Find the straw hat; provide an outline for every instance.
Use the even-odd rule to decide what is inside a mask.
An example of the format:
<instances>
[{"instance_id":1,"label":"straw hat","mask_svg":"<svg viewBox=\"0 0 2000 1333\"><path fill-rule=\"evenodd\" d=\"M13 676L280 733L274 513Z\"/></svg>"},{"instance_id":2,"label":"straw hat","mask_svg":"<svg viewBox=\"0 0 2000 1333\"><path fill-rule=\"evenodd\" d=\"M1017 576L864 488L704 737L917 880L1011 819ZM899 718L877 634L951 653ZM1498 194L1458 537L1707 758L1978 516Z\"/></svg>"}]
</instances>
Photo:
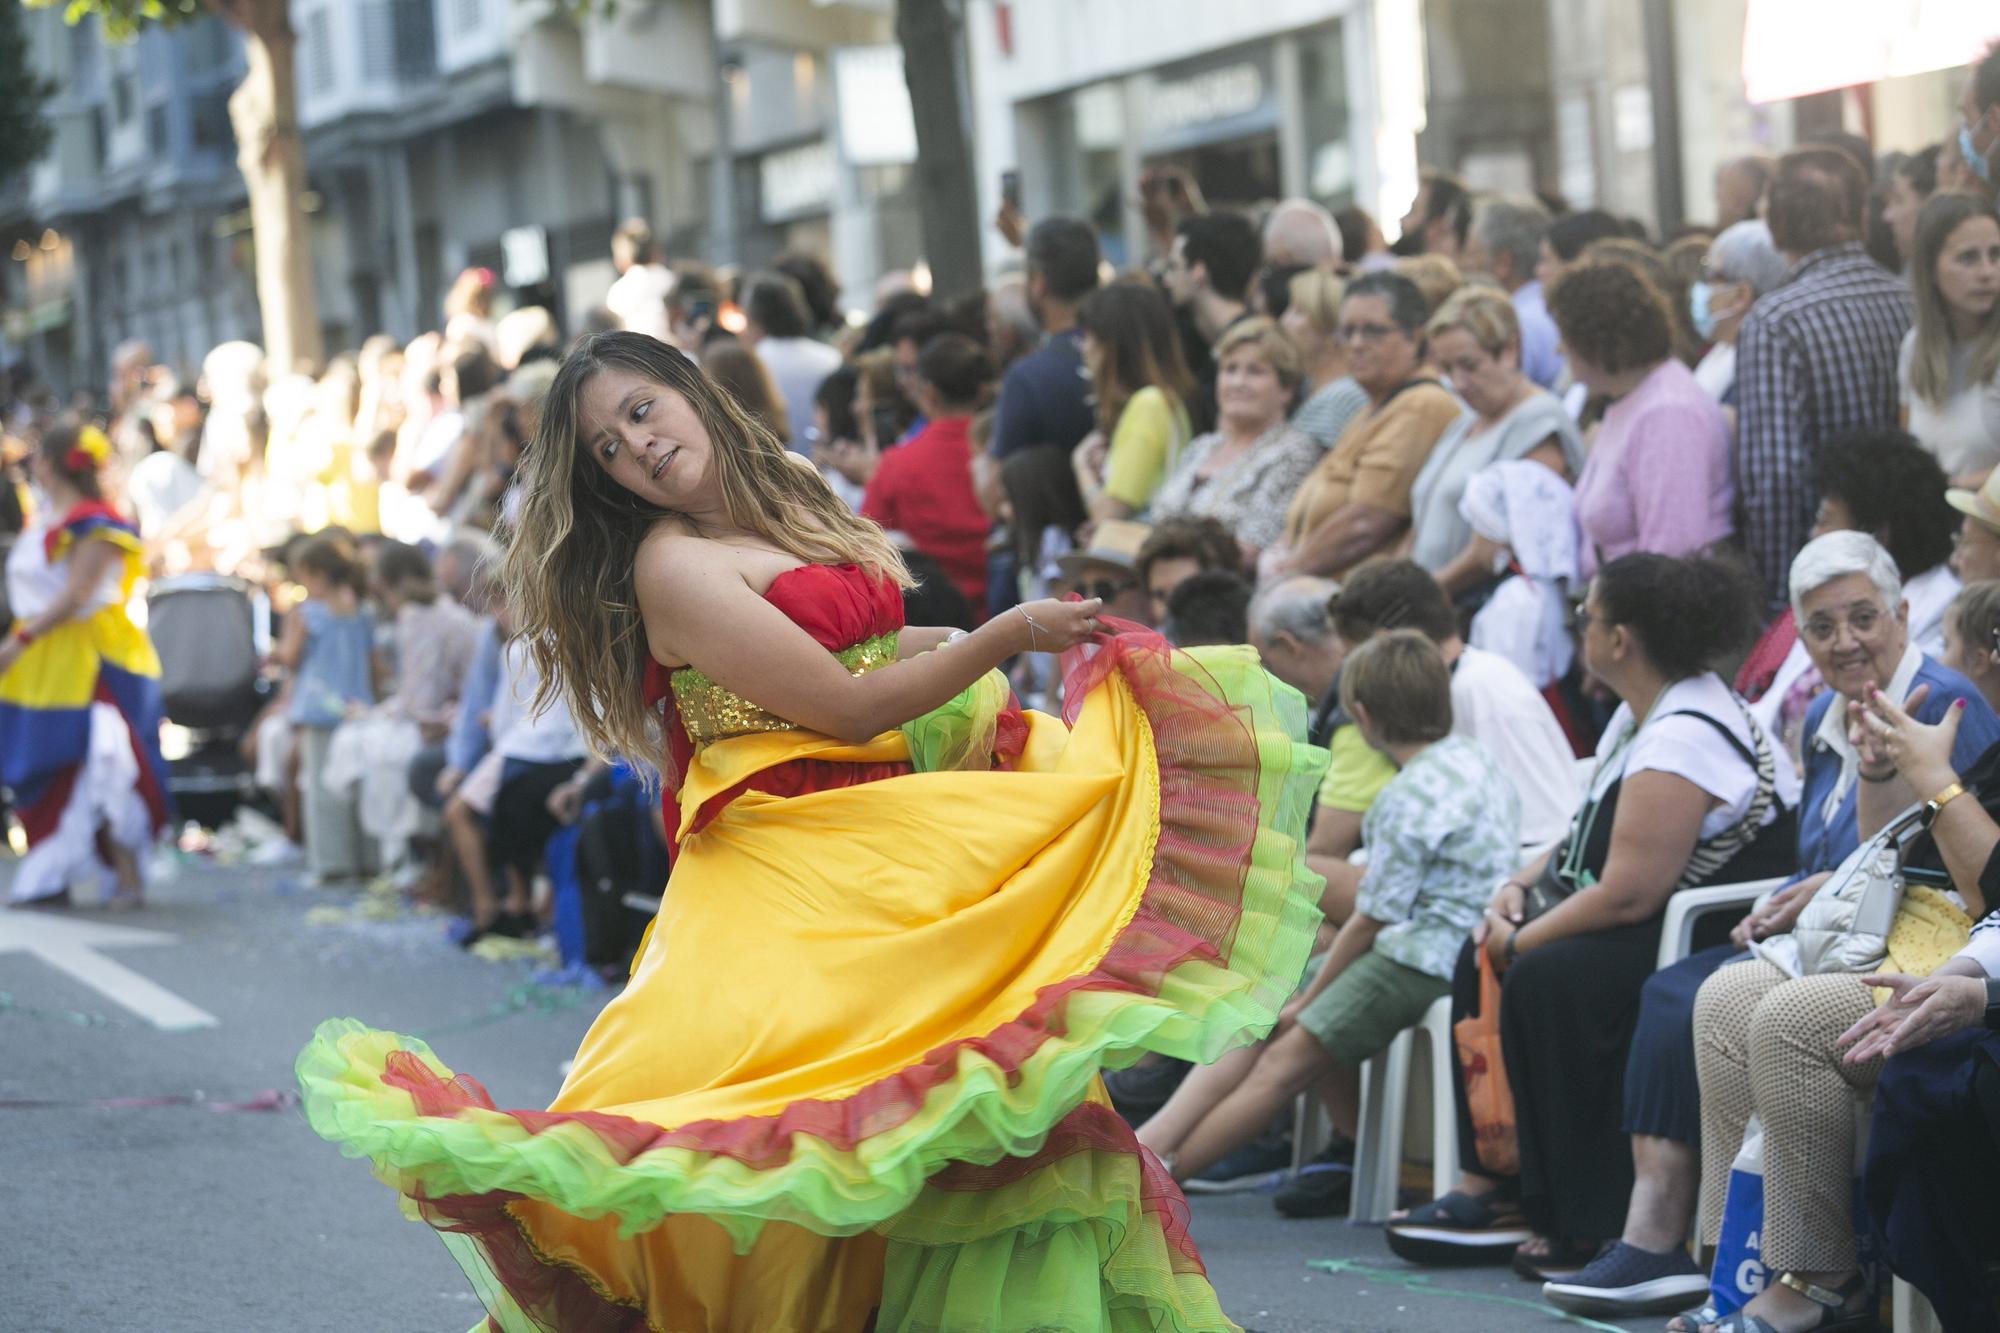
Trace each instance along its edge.
<instances>
[{"instance_id":1,"label":"straw hat","mask_svg":"<svg viewBox=\"0 0 2000 1333\"><path fill-rule=\"evenodd\" d=\"M1056 558L1056 563L1065 579L1075 580L1092 567L1110 566L1128 573L1136 572L1138 554L1151 532L1151 525L1127 520L1107 520L1096 524L1087 549L1067 552Z\"/></svg>"},{"instance_id":2,"label":"straw hat","mask_svg":"<svg viewBox=\"0 0 2000 1333\"><path fill-rule=\"evenodd\" d=\"M1953 487L1947 490L1946 499L1951 506L1981 523L1996 534L2000 534L2000 470L1996 470L1976 492L1969 489Z\"/></svg>"}]
</instances>

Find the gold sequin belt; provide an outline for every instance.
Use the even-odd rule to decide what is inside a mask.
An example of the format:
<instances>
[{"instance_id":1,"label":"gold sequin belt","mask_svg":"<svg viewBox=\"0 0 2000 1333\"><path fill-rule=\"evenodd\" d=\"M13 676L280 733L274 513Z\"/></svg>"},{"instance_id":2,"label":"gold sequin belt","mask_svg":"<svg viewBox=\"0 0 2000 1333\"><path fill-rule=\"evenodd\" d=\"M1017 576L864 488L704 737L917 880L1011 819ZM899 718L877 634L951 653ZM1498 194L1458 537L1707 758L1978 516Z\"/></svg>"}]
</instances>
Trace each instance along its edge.
<instances>
[{"instance_id":1,"label":"gold sequin belt","mask_svg":"<svg viewBox=\"0 0 2000 1333\"><path fill-rule=\"evenodd\" d=\"M793 729L797 725L772 713L720 685L691 665L672 672L669 681L687 734L697 746L742 735ZM859 676L896 660L898 635L894 630L865 640L832 654L852 675Z\"/></svg>"}]
</instances>

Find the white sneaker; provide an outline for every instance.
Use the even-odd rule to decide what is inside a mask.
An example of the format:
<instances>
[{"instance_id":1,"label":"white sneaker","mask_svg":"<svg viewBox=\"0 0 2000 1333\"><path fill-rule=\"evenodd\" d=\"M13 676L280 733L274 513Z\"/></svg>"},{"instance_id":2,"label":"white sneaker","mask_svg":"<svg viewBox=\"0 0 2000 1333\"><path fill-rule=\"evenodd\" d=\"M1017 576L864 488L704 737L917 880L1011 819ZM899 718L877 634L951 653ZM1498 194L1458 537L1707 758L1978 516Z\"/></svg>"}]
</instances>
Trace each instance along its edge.
<instances>
[{"instance_id":1,"label":"white sneaker","mask_svg":"<svg viewBox=\"0 0 2000 1333\"><path fill-rule=\"evenodd\" d=\"M303 850L299 845L281 835L256 847L245 857L249 865L272 868L294 865L303 860Z\"/></svg>"}]
</instances>

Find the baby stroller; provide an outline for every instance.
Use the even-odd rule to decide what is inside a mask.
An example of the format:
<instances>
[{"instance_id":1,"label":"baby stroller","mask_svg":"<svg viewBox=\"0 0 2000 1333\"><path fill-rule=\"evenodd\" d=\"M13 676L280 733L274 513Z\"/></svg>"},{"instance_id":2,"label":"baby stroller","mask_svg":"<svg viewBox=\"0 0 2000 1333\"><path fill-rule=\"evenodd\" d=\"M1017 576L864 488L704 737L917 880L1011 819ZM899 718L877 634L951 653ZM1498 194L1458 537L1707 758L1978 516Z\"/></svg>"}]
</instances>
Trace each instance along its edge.
<instances>
[{"instance_id":1,"label":"baby stroller","mask_svg":"<svg viewBox=\"0 0 2000 1333\"><path fill-rule=\"evenodd\" d=\"M199 572L156 580L147 593L148 628L162 665L162 698L167 721L162 738L172 797L181 816L211 828L222 826L254 791L253 776L242 754L242 739L254 724L270 688L258 669L270 642L270 607L263 593L245 580Z\"/></svg>"}]
</instances>

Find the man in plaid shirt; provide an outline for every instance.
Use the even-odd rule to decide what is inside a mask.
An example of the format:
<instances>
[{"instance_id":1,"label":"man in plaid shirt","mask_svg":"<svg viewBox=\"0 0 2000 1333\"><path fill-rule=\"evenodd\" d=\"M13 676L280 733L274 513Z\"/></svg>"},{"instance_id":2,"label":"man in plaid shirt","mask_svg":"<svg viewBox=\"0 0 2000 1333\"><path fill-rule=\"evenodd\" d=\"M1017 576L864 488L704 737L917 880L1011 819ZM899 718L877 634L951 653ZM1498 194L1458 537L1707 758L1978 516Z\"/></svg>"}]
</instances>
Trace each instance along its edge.
<instances>
[{"instance_id":1,"label":"man in plaid shirt","mask_svg":"<svg viewBox=\"0 0 2000 1333\"><path fill-rule=\"evenodd\" d=\"M1850 431L1896 427L1899 418L1898 351L1914 315L1907 282L1871 261L1861 245L1868 182L1856 161L1838 149L1808 146L1781 158L1768 195L1768 221L1775 245L1793 264L1783 285L1758 300L1744 320L1738 338L1738 530L1775 606L1784 604L1790 563L1806 539L1813 521L1818 454L1824 442Z\"/></svg>"}]
</instances>

